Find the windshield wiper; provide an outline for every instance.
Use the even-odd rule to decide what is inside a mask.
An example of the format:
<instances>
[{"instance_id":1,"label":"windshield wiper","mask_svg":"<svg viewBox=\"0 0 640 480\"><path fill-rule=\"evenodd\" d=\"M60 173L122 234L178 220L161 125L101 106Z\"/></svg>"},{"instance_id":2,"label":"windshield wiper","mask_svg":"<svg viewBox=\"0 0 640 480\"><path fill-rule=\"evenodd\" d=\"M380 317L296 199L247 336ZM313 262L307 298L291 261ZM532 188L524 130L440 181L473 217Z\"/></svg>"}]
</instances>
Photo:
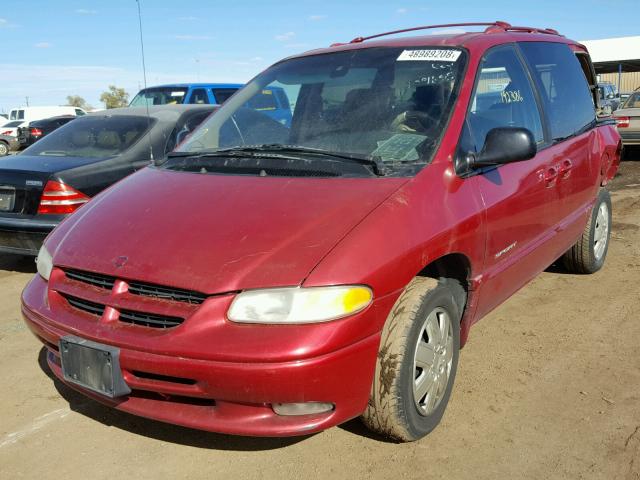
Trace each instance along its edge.
<instances>
[{"instance_id":1,"label":"windshield wiper","mask_svg":"<svg viewBox=\"0 0 640 480\"><path fill-rule=\"evenodd\" d=\"M370 167L374 174L381 176L385 175L385 167L380 157L363 156L349 153L337 152L314 148L301 146L280 144L260 144L258 145L248 145L197 152L173 152L168 155L169 158L182 157L191 157L195 158L229 156L241 156L258 157L294 159L302 159L299 155L292 157L291 154L305 154L331 158L335 160L351 162Z\"/></svg>"}]
</instances>

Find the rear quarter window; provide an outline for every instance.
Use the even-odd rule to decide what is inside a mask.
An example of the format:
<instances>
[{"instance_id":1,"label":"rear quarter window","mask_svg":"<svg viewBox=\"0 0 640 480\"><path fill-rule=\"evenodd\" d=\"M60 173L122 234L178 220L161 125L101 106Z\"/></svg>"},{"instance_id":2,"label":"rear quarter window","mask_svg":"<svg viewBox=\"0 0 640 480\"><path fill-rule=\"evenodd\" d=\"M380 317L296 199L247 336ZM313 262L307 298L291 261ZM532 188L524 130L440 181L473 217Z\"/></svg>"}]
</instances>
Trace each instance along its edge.
<instances>
[{"instance_id":1,"label":"rear quarter window","mask_svg":"<svg viewBox=\"0 0 640 480\"><path fill-rule=\"evenodd\" d=\"M522 42L520 46L538 86L549 121L552 139L561 139L579 133L594 122L596 115L595 108L587 81L578 60L567 44L560 43L540 42Z\"/></svg>"}]
</instances>

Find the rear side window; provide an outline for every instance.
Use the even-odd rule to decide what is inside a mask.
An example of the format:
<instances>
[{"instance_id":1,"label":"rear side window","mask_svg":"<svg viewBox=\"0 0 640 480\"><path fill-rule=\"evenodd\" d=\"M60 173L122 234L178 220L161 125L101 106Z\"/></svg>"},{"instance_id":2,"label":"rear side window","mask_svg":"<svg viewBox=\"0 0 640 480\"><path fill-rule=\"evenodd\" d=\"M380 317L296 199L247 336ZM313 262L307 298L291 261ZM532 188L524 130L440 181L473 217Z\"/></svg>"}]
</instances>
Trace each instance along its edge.
<instances>
[{"instance_id":1,"label":"rear side window","mask_svg":"<svg viewBox=\"0 0 640 480\"><path fill-rule=\"evenodd\" d=\"M17 119L24 119L24 110L18 110L17 115Z\"/></svg>"},{"instance_id":2,"label":"rear side window","mask_svg":"<svg viewBox=\"0 0 640 480\"><path fill-rule=\"evenodd\" d=\"M537 82L549 120L552 139L557 140L579 133L594 123L596 114L587 81L577 58L567 44L539 42L528 42L519 44Z\"/></svg>"},{"instance_id":3,"label":"rear side window","mask_svg":"<svg viewBox=\"0 0 640 480\"><path fill-rule=\"evenodd\" d=\"M209 102L207 94L205 90L201 88L198 88L193 90L189 101L190 104L209 104Z\"/></svg>"},{"instance_id":4,"label":"rear side window","mask_svg":"<svg viewBox=\"0 0 640 480\"><path fill-rule=\"evenodd\" d=\"M76 116L83 116L87 114L82 110L80 109L75 109L75 112Z\"/></svg>"},{"instance_id":5,"label":"rear side window","mask_svg":"<svg viewBox=\"0 0 640 480\"><path fill-rule=\"evenodd\" d=\"M482 149L487 134L491 129L501 127L521 127L529 129L533 134L537 143L541 145L544 141L544 136L539 108L535 98L534 91L525 70L514 49L510 46L494 48L485 57L480 66L480 71L467 120L466 130L463 134L464 143L463 148L468 151L474 151L478 152Z\"/></svg>"},{"instance_id":6,"label":"rear side window","mask_svg":"<svg viewBox=\"0 0 640 480\"><path fill-rule=\"evenodd\" d=\"M218 104L222 104L228 100L237 90L238 89L213 89L212 91L214 95L216 103Z\"/></svg>"}]
</instances>

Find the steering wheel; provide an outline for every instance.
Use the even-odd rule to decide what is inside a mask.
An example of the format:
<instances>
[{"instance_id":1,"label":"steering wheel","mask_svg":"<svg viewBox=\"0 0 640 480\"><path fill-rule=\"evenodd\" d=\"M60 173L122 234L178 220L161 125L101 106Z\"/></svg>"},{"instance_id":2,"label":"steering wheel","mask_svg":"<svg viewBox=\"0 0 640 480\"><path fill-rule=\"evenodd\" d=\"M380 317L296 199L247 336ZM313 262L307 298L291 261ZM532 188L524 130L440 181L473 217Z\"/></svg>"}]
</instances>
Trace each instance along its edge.
<instances>
[{"instance_id":1,"label":"steering wheel","mask_svg":"<svg viewBox=\"0 0 640 480\"><path fill-rule=\"evenodd\" d=\"M415 133L415 132L424 133L428 132L436 124L436 120L426 112L415 110L408 110L397 115L391 124L391 128L396 131L400 132Z\"/></svg>"}]
</instances>

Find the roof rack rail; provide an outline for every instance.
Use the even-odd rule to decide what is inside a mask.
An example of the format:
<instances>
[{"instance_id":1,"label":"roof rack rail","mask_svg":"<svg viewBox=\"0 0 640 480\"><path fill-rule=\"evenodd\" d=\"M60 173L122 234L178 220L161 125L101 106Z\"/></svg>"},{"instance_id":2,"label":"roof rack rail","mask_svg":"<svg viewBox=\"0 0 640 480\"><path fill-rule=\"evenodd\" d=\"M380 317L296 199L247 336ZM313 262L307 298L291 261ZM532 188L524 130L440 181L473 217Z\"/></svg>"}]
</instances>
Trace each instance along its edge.
<instances>
[{"instance_id":1,"label":"roof rack rail","mask_svg":"<svg viewBox=\"0 0 640 480\"><path fill-rule=\"evenodd\" d=\"M557 31L549 28L543 29L528 27L513 26L506 22L502 21L496 21L494 22L482 22L460 23L445 24L422 26L398 30L378 34L365 37L357 37L350 41L351 44L357 43L361 43L365 41L385 36L421 30L458 27L482 26L487 27L483 33L495 33L509 31L519 32L542 33L546 34L559 35ZM345 45L343 43L336 43L331 46Z\"/></svg>"}]
</instances>

